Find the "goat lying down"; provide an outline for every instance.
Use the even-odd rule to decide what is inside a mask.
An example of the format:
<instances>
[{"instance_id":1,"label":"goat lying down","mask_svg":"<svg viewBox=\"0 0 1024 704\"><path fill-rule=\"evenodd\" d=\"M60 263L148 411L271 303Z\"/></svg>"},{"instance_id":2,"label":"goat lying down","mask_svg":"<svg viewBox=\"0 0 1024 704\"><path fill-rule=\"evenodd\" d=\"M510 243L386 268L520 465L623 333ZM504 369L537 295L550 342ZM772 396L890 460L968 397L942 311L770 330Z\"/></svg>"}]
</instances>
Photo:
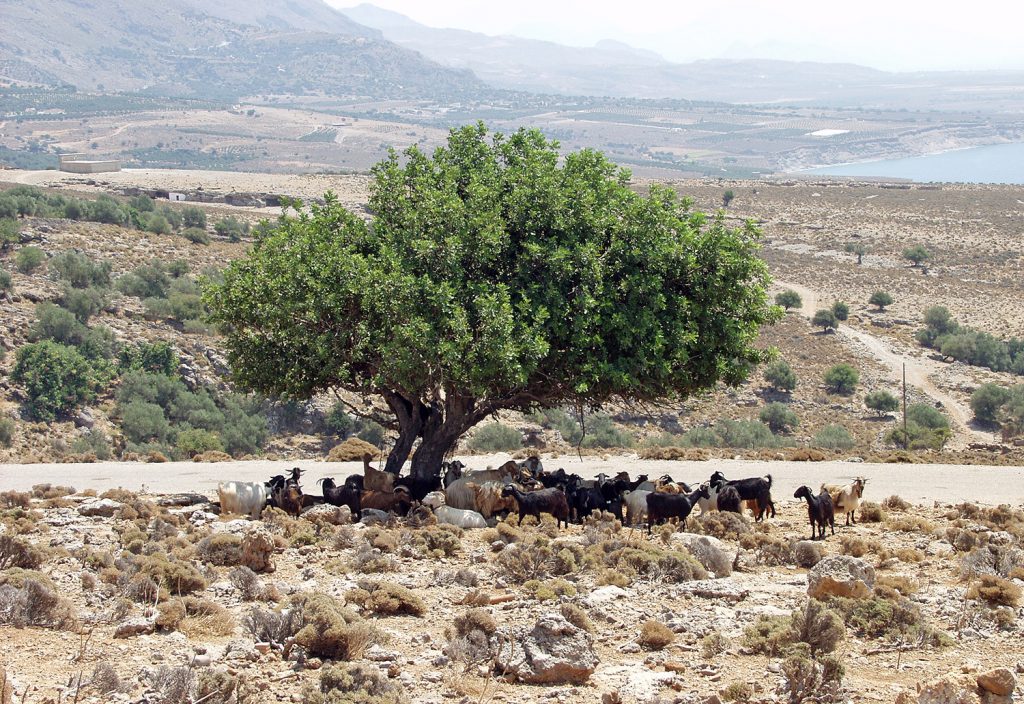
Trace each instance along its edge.
<instances>
[{"instance_id":1,"label":"goat lying down","mask_svg":"<svg viewBox=\"0 0 1024 704\"><path fill-rule=\"evenodd\" d=\"M444 492L434 491L426 495L422 502L423 506L430 507L438 523L453 525L462 528L482 528L487 526L485 518L478 512L471 510L454 508L446 505Z\"/></svg>"}]
</instances>

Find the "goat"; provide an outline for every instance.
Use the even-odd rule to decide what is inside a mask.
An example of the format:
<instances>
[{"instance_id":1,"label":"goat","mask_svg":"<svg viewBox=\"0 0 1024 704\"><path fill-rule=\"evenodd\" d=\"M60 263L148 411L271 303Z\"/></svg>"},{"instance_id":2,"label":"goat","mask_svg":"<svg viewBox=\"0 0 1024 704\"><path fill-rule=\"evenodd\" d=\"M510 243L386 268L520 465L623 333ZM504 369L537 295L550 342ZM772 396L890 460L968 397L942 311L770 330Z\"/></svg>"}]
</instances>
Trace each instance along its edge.
<instances>
[{"instance_id":1,"label":"goat","mask_svg":"<svg viewBox=\"0 0 1024 704\"><path fill-rule=\"evenodd\" d=\"M832 535L835 535L834 524L834 513L832 499L828 491L824 487L816 498L808 486L800 486L794 494L794 498L804 498L807 502L809 519L812 531L811 540L824 539L826 525L830 525ZM817 523L818 529L814 528Z\"/></svg>"},{"instance_id":2,"label":"goat","mask_svg":"<svg viewBox=\"0 0 1024 704\"><path fill-rule=\"evenodd\" d=\"M537 477L543 470L543 466L539 457L534 455L529 457L525 460L518 463L519 469L525 469L533 477Z\"/></svg>"},{"instance_id":3,"label":"goat","mask_svg":"<svg viewBox=\"0 0 1024 704\"><path fill-rule=\"evenodd\" d=\"M464 463L458 460L454 460L446 463L442 463L443 477L443 485L445 489L454 481L462 477L463 471L465 467Z\"/></svg>"},{"instance_id":4,"label":"goat","mask_svg":"<svg viewBox=\"0 0 1024 704\"><path fill-rule=\"evenodd\" d=\"M395 474L372 467L371 463L373 456L369 453L364 453L363 457L364 471L364 491L370 491L391 493L394 488Z\"/></svg>"},{"instance_id":5,"label":"goat","mask_svg":"<svg viewBox=\"0 0 1024 704\"><path fill-rule=\"evenodd\" d=\"M475 511L454 508L446 505L444 492L435 491L427 494L422 501L423 506L430 508L438 523L453 525L463 528L485 528L487 524L483 515Z\"/></svg>"},{"instance_id":6,"label":"goat","mask_svg":"<svg viewBox=\"0 0 1024 704\"><path fill-rule=\"evenodd\" d=\"M435 476L419 477L411 476L396 478L396 486L405 486L414 500L420 501L429 493L433 491L440 490L442 486L442 481L440 476Z\"/></svg>"},{"instance_id":7,"label":"goat","mask_svg":"<svg viewBox=\"0 0 1024 704\"><path fill-rule=\"evenodd\" d=\"M326 503L336 506L348 506L353 516L359 516L361 507L361 476L358 485L349 479L341 486L337 486L332 478L327 477L317 481L322 484L322 494Z\"/></svg>"},{"instance_id":8,"label":"goat","mask_svg":"<svg viewBox=\"0 0 1024 704\"><path fill-rule=\"evenodd\" d=\"M484 482L493 481L499 481L503 482L512 481L516 478L519 473L519 466L515 461L511 460L496 468L489 467L484 470L473 470L463 472L462 477L464 479L470 480L479 484Z\"/></svg>"},{"instance_id":9,"label":"goat","mask_svg":"<svg viewBox=\"0 0 1024 704\"><path fill-rule=\"evenodd\" d=\"M539 522L541 513L547 513L553 515L556 520L556 529L564 522L568 528L569 507L566 495L562 490L555 488L546 488L534 492L524 493L512 483L503 487L502 496L514 498L517 506L520 524L525 516L530 515L536 517Z\"/></svg>"},{"instance_id":10,"label":"goat","mask_svg":"<svg viewBox=\"0 0 1024 704\"><path fill-rule=\"evenodd\" d=\"M476 510L476 494L474 487L479 485L476 482L466 477L462 477L454 481L445 488L446 504L455 508Z\"/></svg>"},{"instance_id":11,"label":"goat","mask_svg":"<svg viewBox=\"0 0 1024 704\"><path fill-rule=\"evenodd\" d=\"M570 508L570 514L575 522L580 522L594 512L604 510L609 502L599 488L580 486L567 492L567 498Z\"/></svg>"},{"instance_id":12,"label":"goat","mask_svg":"<svg viewBox=\"0 0 1024 704\"><path fill-rule=\"evenodd\" d=\"M502 511L512 511L515 507L514 501L503 495L504 483L492 481L479 484L472 482L467 485L474 493L474 506L470 508L481 514L484 518L489 518Z\"/></svg>"},{"instance_id":13,"label":"goat","mask_svg":"<svg viewBox=\"0 0 1024 704\"><path fill-rule=\"evenodd\" d=\"M671 518L676 518L683 524L700 498L709 498L707 485L703 485L690 494L672 494L661 492L653 492L647 495L648 527L648 534L652 533L652 525Z\"/></svg>"},{"instance_id":14,"label":"goat","mask_svg":"<svg viewBox=\"0 0 1024 704\"><path fill-rule=\"evenodd\" d=\"M846 525L856 524L855 513L860 504L867 479L858 477L852 483L844 485L830 484L821 484L821 490L829 493L835 509L846 514Z\"/></svg>"},{"instance_id":15,"label":"goat","mask_svg":"<svg viewBox=\"0 0 1024 704\"><path fill-rule=\"evenodd\" d=\"M717 510L725 512L733 512L738 514L742 513L740 495L735 487L727 484L721 485L717 493Z\"/></svg>"},{"instance_id":16,"label":"goat","mask_svg":"<svg viewBox=\"0 0 1024 704\"><path fill-rule=\"evenodd\" d=\"M397 486L392 492L374 491L364 491L360 498L361 509L376 509L401 515L405 515L412 503L408 490L402 486Z\"/></svg>"},{"instance_id":17,"label":"goat","mask_svg":"<svg viewBox=\"0 0 1024 704\"><path fill-rule=\"evenodd\" d=\"M268 499L267 485L259 482L228 481L220 483L217 490L222 514L236 514L243 515L248 514L254 519L258 519L263 509L267 505Z\"/></svg>"},{"instance_id":18,"label":"goat","mask_svg":"<svg viewBox=\"0 0 1024 704\"><path fill-rule=\"evenodd\" d=\"M647 517L647 497L651 492L650 491L637 489L632 491L627 492L622 496L626 507L625 518L625 523L630 526L635 525Z\"/></svg>"},{"instance_id":19,"label":"goat","mask_svg":"<svg viewBox=\"0 0 1024 704\"><path fill-rule=\"evenodd\" d=\"M304 497L299 482L303 470L295 466L290 472L290 476L287 480L281 475L276 475L265 485L269 491L268 504L281 509L290 514L298 516L305 505Z\"/></svg>"},{"instance_id":20,"label":"goat","mask_svg":"<svg viewBox=\"0 0 1024 704\"><path fill-rule=\"evenodd\" d=\"M713 485L721 483L735 487L742 501L757 500L757 507L754 520L759 521L763 518L766 511L770 508L772 519L776 516L775 508L771 496L770 491L773 481L770 473L764 477L749 478L738 480L727 480L721 471L716 471L711 475L710 482Z\"/></svg>"}]
</instances>

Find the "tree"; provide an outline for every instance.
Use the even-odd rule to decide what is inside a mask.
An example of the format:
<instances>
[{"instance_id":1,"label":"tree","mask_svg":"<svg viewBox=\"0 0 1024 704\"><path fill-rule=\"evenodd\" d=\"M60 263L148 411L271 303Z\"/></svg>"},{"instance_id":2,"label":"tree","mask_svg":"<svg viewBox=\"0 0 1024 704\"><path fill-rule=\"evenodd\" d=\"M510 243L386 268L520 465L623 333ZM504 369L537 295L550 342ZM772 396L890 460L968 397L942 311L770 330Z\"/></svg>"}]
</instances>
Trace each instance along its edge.
<instances>
[{"instance_id":1,"label":"tree","mask_svg":"<svg viewBox=\"0 0 1024 704\"><path fill-rule=\"evenodd\" d=\"M759 415L760 421L768 426L773 433L789 432L796 428L799 424L798 415L785 404L777 402L772 402L765 406L761 411Z\"/></svg>"},{"instance_id":2,"label":"tree","mask_svg":"<svg viewBox=\"0 0 1024 704\"><path fill-rule=\"evenodd\" d=\"M75 348L47 340L38 343L25 345L18 349L15 367L10 378L25 389L28 400L28 410L33 417L42 421L50 421L61 415L69 413L94 397L97 384L91 365Z\"/></svg>"},{"instance_id":3,"label":"tree","mask_svg":"<svg viewBox=\"0 0 1024 704\"><path fill-rule=\"evenodd\" d=\"M776 305L782 306L787 311L792 308L796 308L802 306L802 298L795 290L788 289L776 295L775 300Z\"/></svg>"},{"instance_id":4,"label":"tree","mask_svg":"<svg viewBox=\"0 0 1024 704\"><path fill-rule=\"evenodd\" d=\"M932 306L924 311L924 319L926 328L918 331L915 336L919 343L928 347L934 346L937 340L944 335L956 332L959 328L958 322L952 318L950 311L945 306Z\"/></svg>"},{"instance_id":5,"label":"tree","mask_svg":"<svg viewBox=\"0 0 1024 704\"><path fill-rule=\"evenodd\" d=\"M836 316L832 310L824 309L816 311L811 321L812 325L816 327L822 327L824 333L831 329L837 329L839 324Z\"/></svg>"},{"instance_id":6,"label":"tree","mask_svg":"<svg viewBox=\"0 0 1024 704\"><path fill-rule=\"evenodd\" d=\"M765 369L764 374L765 380L774 388L779 391L787 392L791 392L797 387L797 378L790 366L785 360L779 359L768 364Z\"/></svg>"},{"instance_id":7,"label":"tree","mask_svg":"<svg viewBox=\"0 0 1024 704\"><path fill-rule=\"evenodd\" d=\"M838 321L846 321L849 317L849 311L850 313L849 305L844 302L835 301L830 310Z\"/></svg>"},{"instance_id":8,"label":"tree","mask_svg":"<svg viewBox=\"0 0 1024 704\"><path fill-rule=\"evenodd\" d=\"M885 390L879 390L868 393L864 399L865 406L869 409L875 411L879 417L883 416L898 409L899 405L898 399L889 392Z\"/></svg>"},{"instance_id":9,"label":"tree","mask_svg":"<svg viewBox=\"0 0 1024 704\"><path fill-rule=\"evenodd\" d=\"M186 206L181 212L183 225L187 228L194 228L205 229L207 224L207 218L204 210L195 206Z\"/></svg>"},{"instance_id":10,"label":"tree","mask_svg":"<svg viewBox=\"0 0 1024 704\"><path fill-rule=\"evenodd\" d=\"M854 392L859 381L859 373L854 367L848 364L842 363L834 366L827 371L824 377L825 384L829 391L847 395Z\"/></svg>"},{"instance_id":11,"label":"tree","mask_svg":"<svg viewBox=\"0 0 1024 704\"><path fill-rule=\"evenodd\" d=\"M861 243L850 242L845 245L845 251L857 255L857 264L861 266L863 256L867 253L867 249L865 245Z\"/></svg>"},{"instance_id":12,"label":"tree","mask_svg":"<svg viewBox=\"0 0 1024 704\"><path fill-rule=\"evenodd\" d=\"M15 258L15 264L18 271L24 274L30 274L40 267L46 260L46 253L41 249L34 246L27 246L19 249Z\"/></svg>"},{"instance_id":13,"label":"tree","mask_svg":"<svg viewBox=\"0 0 1024 704\"><path fill-rule=\"evenodd\" d=\"M447 144L429 156L412 146L401 159L396 152L373 168L369 224L342 207L333 193L301 216L282 219L275 230L257 240L247 258L233 262L205 294L214 321L222 325L235 380L247 389L302 399L334 387L382 400L388 412L362 411L398 434L385 468L397 473L418 440L411 467L418 477L434 473L460 437L476 424L502 410L530 411L561 405L598 407L613 398L648 402L679 399L721 383L738 384L770 353L755 346L760 327L779 318L767 299L768 271L757 255L759 234L752 224L730 229L721 218L694 212L668 188L655 187L645 196L628 188L628 174L591 149L563 156L537 129L490 137L483 123L451 131Z\"/></svg>"},{"instance_id":14,"label":"tree","mask_svg":"<svg viewBox=\"0 0 1024 704\"><path fill-rule=\"evenodd\" d=\"M980 386L971 394L970 403L975 418L984 423L993 424L998 422L1000 410L1010 397L1010 390L993 383L988 383Z\"/></svg>"},{"instance_id":15,"label":"tree","mask_svg":"<svg viewBox=\"0 0 1024 704\"><path fill-rule=\"evenodd\" d=\"M884 311L885 307L893 303L893 298L889 293L879 290L874 292L873 292L869 299L868 304L877 306L879 311Z\"/></svg>"},{"instance_id":16,"label":"tree","mask_svg":"<svg viewBox=\"0 0 1024 704\"><path fill-rule=\"evenodd\" d=\"M903 251L903 257L908 260L912 261L914 267L918 267L924 262L928 260L931 256L927 249L922 245L918 244L907 248Z\"/></svg>"},{"instance_id":17,"label":"tree","mask_svg":"<svg viewBox=\"0 0 1024 704\"><path fill-rule=\"evenodd\" d=\"M731 203L735 197L735 193L731 189L725 191L723 195L722 203L724 208L728 208Z\"/></svg>"}]
</instances>

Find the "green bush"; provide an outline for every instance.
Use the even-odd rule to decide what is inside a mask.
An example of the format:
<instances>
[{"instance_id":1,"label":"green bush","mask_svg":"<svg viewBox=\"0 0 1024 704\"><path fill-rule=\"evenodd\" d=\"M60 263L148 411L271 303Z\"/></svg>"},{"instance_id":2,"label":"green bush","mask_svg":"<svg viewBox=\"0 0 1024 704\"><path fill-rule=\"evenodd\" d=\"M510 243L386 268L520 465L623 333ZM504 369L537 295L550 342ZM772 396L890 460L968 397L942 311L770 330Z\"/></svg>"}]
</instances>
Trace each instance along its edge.
<instances>
[{"instance_id":1,"label":"green bush","mask_svg":"<svg viewBox=\"0 0 1024 704\"><path fill-rule=\"evenodd\" d=\"M16 426L14 419L4 417L5 418L0 418L0 446L7 448L12 446Z\"/></svg>"},{"instance_id":2,"label":"green bush","mask_svg":"<svg viewBox=\"0 0 1024 704\"><path fill-rule=\"evenodd\" d=\"M26 274L30 274L39 268L46 260L46 255L44 251L38 247L32 246L26 246L19 249L15 257L15 265L19 272Z\"/></svg>"},{"instance_id":3,"label":"green bush","mask_svg":"<svg viewBox=\"0 0 1024 704\"><path fill-rule=\"evenodd\" d=\"M878 390L866 394L864 400L865 406L869 409L875 411L877 415L883 416L898 409L899 405L898 399L889 392L884 390Z\"/></svg>"},{"instance_id":4,"label":"green bush","mask_svg":"<svg viewBox=\"0 0 1024 704\"><path fill-rule=\"evenodd\" d=\"M529 419L545 428L558 431L564 441L571 445L578 445L582 439L582 427L577 419L561 408L551 408L538 411L531 415Z\"/></svg>"},{"instance_id":5,"label":"green bush","mask_svg":"<svg viewBox=\"0 0 1024 704\"><path fill-rule=\"evenodd\" d=\"M596 414L585 419L585 433L582 438L582 446L589 448L627 448L634 446L635 438L629 432L616 426L610 416L603 414Z\"/></svg>"},{"instance_id":6,"label":"green bush","mask_svg":"<svg viewBox=\"0 0 1024 704\"><path fill-rule=\"evenodd\" d=\"M148 212L153 212L155 209L155 203L153 199L144 194L140 194L129 199L128 204L131 207L143 213Z\"/></svg>"},{"instance_id":7,"label":"green bush","mask_svg":"<svg viewBox=\"0 0 1024 704\"><path fill-rule=\"evenodd\" d=\"M112 267L110 262L96 262L86 255L75 251L67 251L58 254L50 259L48 267L52 275L59 280L63 281L75 288L86 288L93 286L104 288L110 286L110 275Z\"/></svg>"},{"instance_id":8,"label":"green bush","mask_svg":"<svg viewBox=\"0 0 1024 704\"><path fill-rule=\"evenodd\" d=\"M53 420L59 415L67 414L93 399L100 381L90 363L74 348L48 340L19 347L16 364L11 379L23 387L28 398L27 406L31 415L38 420L47 421Z\"/></svg>"},{"instance_id":9,"label":"green bush","mask_svg":"<svg viewBox=\"0 0 1024 704\"><path fill-rule=\"evenodd\" d=\"M94 454L97 459L101 461L109 461L112 457L112 452L110 440L105 433L97 429L90 429L74 440L71 444L69 448L72 453L80 455L89 454Z\"/></svg>"},{"instance_id":10,"label":"green bush","mask_svg":"<svg viewBox=\"0 0 1024 704\"><path fill-rule=\"evenodd\" d=\"M86 333L86 329L72 312L50 303L41 303L36 306L35 310L36 318L29 331L29 337L34 341L50 340L67 345L76 345L81 342Z\"/></svg>"},{"instance_id":11,"label":"green bush","mask_svg":"<svg viewBox=\"0 0 1024 704\"><path fill-rule=\"evenodd\" d=\"M943 306L932 306L924 311L925 329L918 331L915 336L919 343L928 347L933 347L937 338L957 331L960 325L952 317L949 310Z\"/></svg>"},{"instance_id":12,"label":"green bush","mask_svg":"<svg viewBox=\"0 0 1024 704\"><path fill-rule=\"evenodd\" d=\"M782 306L787 311L792 308L798 308L802 306L802 298L795 290L788 289L776 295L775 300L776 305Z\"/></svg>"},{"instance_id":13,"label":"green bush","mask_svg":"<svg viewBox=\"0 0 1024 704\"><path fill-rule=\"evenodd\" d=\"M206 230L195 227L191 227L181 231L181 236L194 244L207 245L211 242Z\"/></svg>"},{"instance_id":14,"label":"green bush","mask_svg":"<svg viewBox=\"0 0 1024 704\"><path fill-rule=\"evenodd\" d=\"M765 379L775 390L786 392L791 392L797 387L797 378L795 373L787 362L781 358L768 364L764 372Z\"/></svg>"},{"instance_id":15,"label":"green bush","mask_svg":"<svg viewBox=\"0 0 1024 704\"><path fill-rule=\"evenodd\" d=\"M108 289L93 287L79 288L65 287L60 303L61 307L72 313L79 322L86 324L90 318L104 310L108 303Z\"/></svg>"},{"instance_id":16,"label":"green bush","mask_svg":"<svg viewBox=\"0 0 1024 704\"><path fill-rule=\"evenodd\" d=\"M522 437L520 432L516 429L500 423L493 423L480 426L469 440L468 445L472 450L479 452L487 452L510 451L522 448Z\"/></svg>"},{"instance_id":17,"label":"green bush","mask_svg":"<svg viewBox=\"0 0 1024 704\"><path fill-rule=\"evenodd\" d=\"M914 245L914 246L907 248L903 251L903 257L913 262L913 266L918 266L929 259L931 255L923 245Z\"/></svg>"},{"instance_id":18,"label":"green bush","mask_svg":"<svg viewBox=\"0 0 1024 704\"><path fill-rule=\"evenodd\" d=\"M167 266L167 273L171 275L174 278L179 278L189 273L191 267L187 260L183 259L177 259L171 261Z\"/></svg>"},{"instance_id":19,"label":"green bush","mask_svg":"<svg viewBox=\"0 0 1024 704\"><path fill-rule=\"evenodd\" d=\"M208 451L215 451L224 452L225 448L218 434L207 430L195 428L189 428L178 433L175 445L180 456L189 458Z\"/></svg>"},{"instance_id":20,"label":"green bush","mask_svg":"<svg viewBox=\"0 0 1024 704\"><path fill-rule=\"evenodd\" d=\"M970 404L975 418L984 423L993 424L999 422L999 414L1003 405L1010 399L1010 390L993 383L980 385L972 394Z\"/></svg>"},{"instance_id":21,"label":"green bush","mask_svg":"<svg viewBox=\"0 0 1024 704\"><path fill-rule=\"evenodd\" d=\"M791 432L800 424L796 413L783 403L773 402L765 406L761 411L759 415L760 421L768 426L773 433L778 433Z\"/></svg>"},{"instance_id":22,"label":"green bush","mask_svg":"<svg viewBox=\"0 0 1024 704\"><path fill-rule=\"evenodd\" d=\"M170 432L170 425L165 417L163 409L157 404L139 400L130 402L120 410L121 416L121 427L126 437L133 443L165 442Z\"/></svg>"},{"instance_id":23,"label":"green bush","mask_svg":"<svg viewBox=\"0 0 1024 704\"><path fill-rule=\"evenodd\" d=\"M855 391L859 380L859 372L852 366L848 364L842 363L834 366L827 371L824 377L824 381L826 386L830 392L848 395Z\"/></svg>"},{"instance_id":24,"label":"green bush","mask_svg":"<svg viewBox=\"0 0 1024 704\"><path fill-rule=\"evenodd\" d=\"M720 440L722 446L733 448L754 449L777 447L781 444L780 439L776 437L768 426L761 422L742 420L723 420L718 421L715 427L715 432Z\"/></svg>"},{"instance_id":25,"label":"green bush","mask_svg":"<svg viewBox=\"0 0 1024 704\"><path fill-rule=\"evenodd\" d=\"M826 309L822 309L815 312L814 316L812 317L811 324L816 327L821 327L826 332L830 329L837 329L839 324L836 315L830 310Z\"/></svg>"},{"instance_id":26,"label":"green bush","mask_svg":"<svg viewBox=\"0 0 1024 704\"><path fill-rule=\"evenodd\" d=\"M218 235L228 237L232 242L236 242L240 240L243 234L249 233L249 224L240 220L234 216L227 216L217 221L214 226L214 230Z\"/></svg>"},{"instance_id":27,"label":"green bush","mask_svg":"<svg viewBox=\"0 0 1024 704\"><path fill-rule=\"evenodd\" d=\"M0 293L11 291L13 287L12 278L11 274L5 270L0 269Z\"/></svg>"},{"instance_id":28,"label":"green bush","mask_svg":"<svg viewBox=\"0 0 1024 704\"><path fill-rule=\"evenodd\" d=\"M854 439L851 435L844 427L837 425L829 425L822 428L815 436L812 445L819 448L828 449L845 450L853 447L855 443Z\"/></svg>"},{"instance_id":29,"label":"green bush","mask_svg":"<svg viewBox=\"0 0 1024 704\"><path fill-rule=\"evenodd\" d=\"M906 433L902 427L892 430L887 436L887 440L896 445L910 449L941 449L951 434L948 420L936 409L926 404L915 404L907 407L906 418Z\"/></svg>"},{"instance_id":30,"label":"green bush","mask_svg":"<svg viewBox=\"0 0 1024 704\"><path fill-rule=\"evenodd\" d=\"M147 264L140 266L131 272L123 275L117 279L116 285L117 289L126 295L137 297L142 299L151 298L166 298L170 285L170 279L161 262L155 260Z\"/></svg>"},{"instance_id":31,"label":"green bush","mask_svg":"<svg viewBox=\"0 0 1024 704\"><path fill-rule=\"evenodd\" d=\"M13 245L20 241L20 228L17 222L10 217L0 217L0 251L6 251Z\"/></svg>"},{"instance_id":32,"label":"green bush","mask_svg":"<svg viewBox=\"0 0 1024 704\"><path fill-rule=\"evenodd\" d=\"M125 346L120 350L118 364L121 372L138 371L149 372L169 376L175 375L179 367L179 358L174 348L170 343L161 341L153 343L139 341L134 344Z\"/></svg>"},{"instance_id":33,"label":"green bush","mask_svg":"<svg viewBox=\"0 0 1024 704\"><path fill-rule=\"evenodd\" d=\"M872 293L869 299L868 304L877 306L879 311L883 311L885 307L893 303L893 297L887 292L879 290Z\"/></svg>"},{"instance_id":34,"label":"green bush","mask_svg":"<svg viewBox=\"0 0 1024 704\"><path fill-rule=\"evenodd\" d=\"M846 321L849 317L850 309L847 303L838 301L833 303L831 310L838 321Z\"/></svg>"},{"instance_id":35,"label":"green bush","mask_svg":"<svg viewBox=\"0 0 1024 704\"><path fill-rule=\"evenodd\" d=\"M194 228L205 229L207 222L206 214L204 210L196 206L186 206L181 211L182 223L187 228Z\"/></svg>"},{"instance_id":36,"label":"green bush","mask_svg":"<svg viewBox=\"0 0 1024 704\"><path fill-rule=\"evenodd\" d=\"M106 326L99 325L88 329L77 346L80 353L88 359L93 361L110 360L114 357L118 350L118 344L113 330Z\"/></svg>"},{"instance_id":37,"label":"green bush","mask_svg":"<svg viewBox=\"0 0 1024 704\"><path fill-rule=\"evenodd\" d=\"M143 218L142 223L144 231L156 234L170 234L172 230L171 224L163 214L157 213L153 213Z\"/></svg>"}]
</instances>

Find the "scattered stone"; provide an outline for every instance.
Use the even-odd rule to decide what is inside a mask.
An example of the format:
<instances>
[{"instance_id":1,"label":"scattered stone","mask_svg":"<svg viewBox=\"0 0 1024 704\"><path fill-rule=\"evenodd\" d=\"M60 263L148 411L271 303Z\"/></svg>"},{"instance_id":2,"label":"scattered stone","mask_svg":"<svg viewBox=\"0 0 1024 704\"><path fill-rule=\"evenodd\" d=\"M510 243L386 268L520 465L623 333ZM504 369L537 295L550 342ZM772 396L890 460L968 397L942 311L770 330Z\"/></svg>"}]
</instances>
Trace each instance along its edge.
<instances>
[{"instance_id":1,"label":"scattered stone","mask_svg":"<svg viewBox=\"0 0 1024 704\"><path fill-rule=\"evenodd\" d=\"M276 567L271 557L275 548L274 538L267 529L259 524L249 526L241 541L241 563L247 566L255 572L274 572Z\"/></svg>"},{"instance_id":2,"label":"scattered stone","mask_svg":"<svg viewBox=\"0 0 1024 704\"><path fill-rule=\"evenodd\" d=\"M212 659L210 655L206 654L198 654L193 657L192 662L193 667L209 667L212 663Z\"/></svg>"},{"instance_id":3,"label":"scattered stone","mask_svg":"<svg viewBox=\"0 0 1024 704\"><path fill-rule=\"evenodd\" d=\"M904 693L897 700L903 704L981 704L977 684L974 677L969 675L949 673L949 674L920 686L916 697L909 693Z\"/></svg>"},{"instance_id":4,"label":"scattered stone","mask_svg":"<svg viewBox=\"0 0 1024 704\"><path fill-rule=\"evenodd\" d=\"M701 563L704 568L719 578L730 576L739 551L738 545L729 545L712 536L684 532L672 533L672 543L680 543Z\"/></svg>"},{"instance_id":5,"label":"scattered stone","mask_svg":"<svg viewBox=\"0 0 1024 704\"><path fill-rule=\"evenodd\" d=\"M1013 693L1016 686L1016 679L1014 674L1007 668L996 668L976 676L978 686L990 693L1001 696L1007 696Z\"/></svg>"},{"instance_id":6,"label":"scattered stone","mask_svg":"<svg viewBox=\"0 0 1024 704\"><path fill-rule=\"evenodd\" d=\"M871 595L875 579L875 569L865 560L846 555L831 555L823 559L811 569L808 575L808 585L807 592L809 596L820 599L825 597L834 596L853 598L865 598Z\"/></svg>"},{"instance_id":7,"label":"scattered stone","mask_svg":"<svg viewBox=\"0 0 1024 704\"><path fill-rule=\"evenodd\" d=\"M155 617L138 617L128 619L119 624L116 629L114 635L115 638L126 638L154 633L156 629L156 621Z\"/></svg>"},{"instance_id":8,"label":"scattered stone","mask_svg":"<svg viewBox=\"0 0 1024 704\"><path fill-rule=\"evenodd\" d=\"M311 507L302 512L302 517L313 522L320 523L326 523L332 525L345 525L351 523L352 514L348 506L335 506L328 504L319 504Z\"/></svg>"},{"instance_id":9,"label":"scattered stone","mask_svg":"<svg viewBox=\"0 0 1024 704\"><path fill-rule=\"evenodd\" d=\"M585 602L591 607L625 597L629 594L623 589L613 585L606 585L598 588L594 590L586 597Z\"/></svg>"},{"instance_id":10,"label":"scattered stone","mask_svg":"<svg viewBox=\"0 0 1024 704\"><path fill-rule=\"evenodd\" d=\"M208 503L209 499L205 496L197 493L186 492L161 496L155 501L159 506L172 507L182 507Z\"/></svg>"},{"instance_id":11,"label":"scattered stone","mask_svg":"<svg viewBox=\"0 0 1024 704\"><path fill-rule=\"evenodd\" d=\"M108 499L95 498L85 501L78 509L78 513L83 516L90 517L112 517L122 508L123 504L114 500Z\"/></svg>"},{"instance_id":12,"label":"scattered stone","mask_svg":"<svg viewBox=\"0 0 1024 704\"><path fill-rule=\"evenodd\" d=\"M75 426L79 428L83 428L92 429L95 423L95 418L89 409L81 409L76 415L74 419Z\"/></svg>"},{"instance_id":13,"label":"scattered stone","mask_svg":"<svg viewBox=\"0 0 1024 704\"><path fill-rule=\"evenodd\" d=\"M500 629L495 636L498 641L495 665L499 672L513 677L519 681L530 684L558 684L571 683L580 684L586 681L597 667L599 660L593 649L593 638L585 631L576 627L559 614L551 612L543 614L528 632L523 626Z\"/></svg>"}]
</instances>

